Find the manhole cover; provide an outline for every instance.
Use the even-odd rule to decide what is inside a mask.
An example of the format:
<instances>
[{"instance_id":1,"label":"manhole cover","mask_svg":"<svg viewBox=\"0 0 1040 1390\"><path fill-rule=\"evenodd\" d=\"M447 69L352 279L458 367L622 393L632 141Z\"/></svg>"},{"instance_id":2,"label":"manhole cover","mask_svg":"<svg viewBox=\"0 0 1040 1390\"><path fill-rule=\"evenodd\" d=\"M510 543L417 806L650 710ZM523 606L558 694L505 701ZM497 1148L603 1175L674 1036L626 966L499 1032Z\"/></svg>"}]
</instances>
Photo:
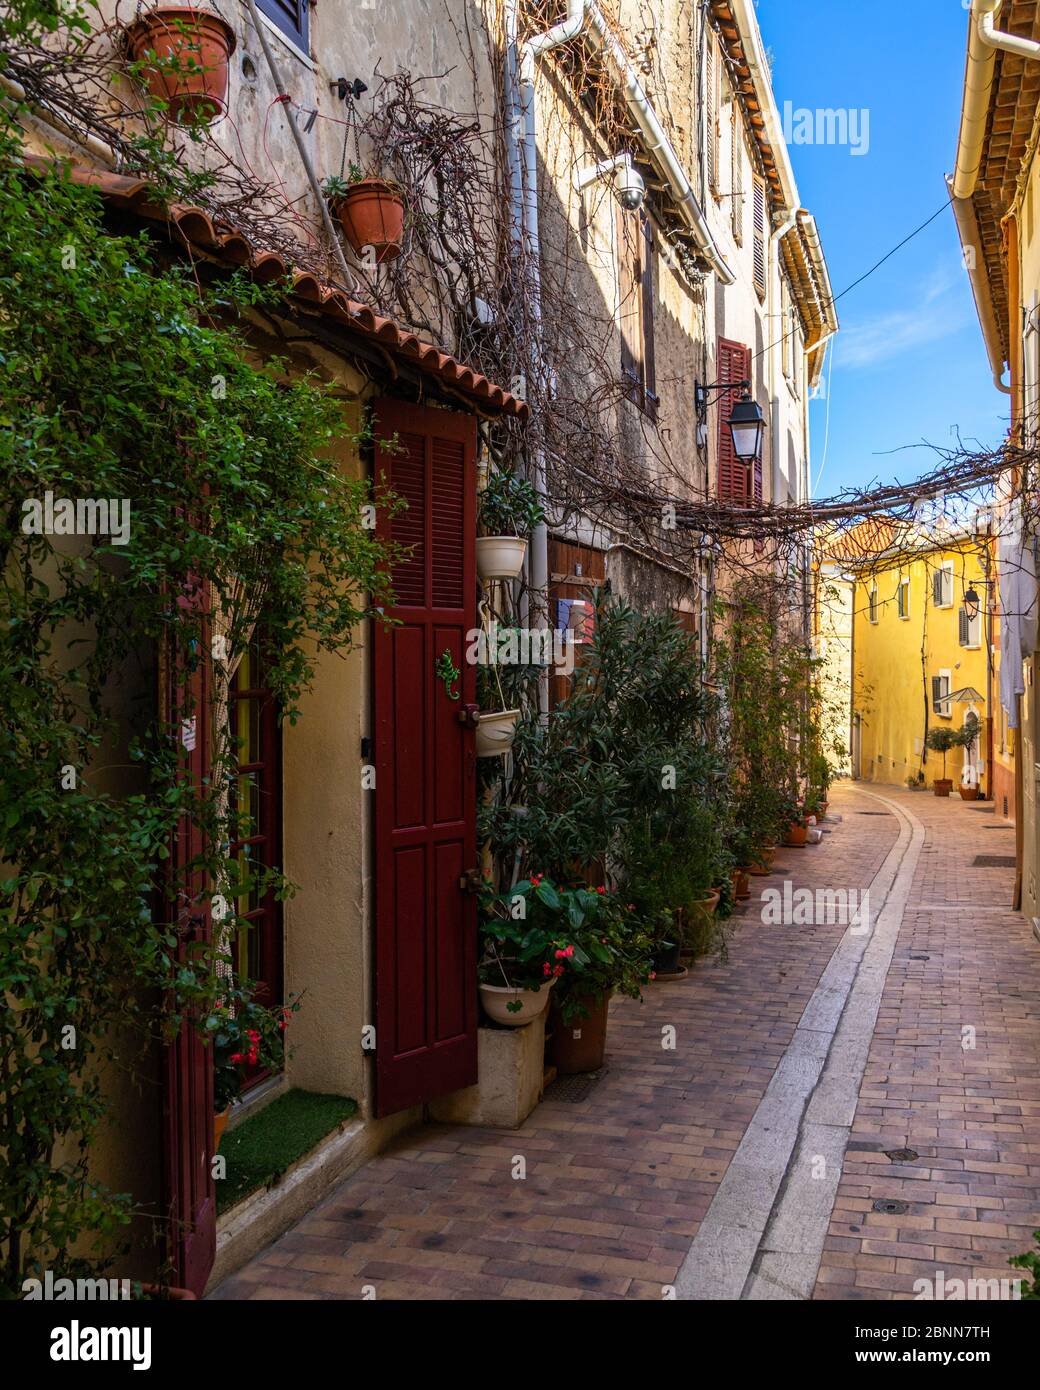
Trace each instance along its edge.
<instances>
[{"instance_id":1,"label":"manhole cover","mask_svg":"<svg viewBox=\"0 0 1040 1390\"><path fill-rule=\"evenodd\" d=\"M608 1068L604 1068L597 1072L557 1077L544 1091L542 1100L568 1103L579 1103L587 1099L595 1087L606 1073Z\"/></svg>"},{"instance_id":2,"label":"manhole cover","mask_svg":"<svg viewBox=\"0 0 1040 1390\"><path fill-rule=\"evenodd\" d=\"M903 1148L889 1151L885 1151L887 1156L894 1162L911 1162L919 1158L918 1152L909 1148Z\"/></svg>"},{"instance_id":3,"label":"manhole cover","mask_svg":"<svg viewBox=\"0 0 1040 1390\"><path fill-rule=\"evenodd\" d=\"M874 1211L889 1214L906 1214L909 1210L909 1205L904 1201L896 1199L876 1199L872 1205Z\"/></svg>"},{"instance_id":4,"label":"manhole cover","mask_svg":"<svg viewBox=\"0 0 1040 1390\"><path fill-rule=\"evenodd\" d=\"M972 862L974 867L989 867L1016 868L1016 860L1015 856L981 854L976 856Z\"/></svg>"}]
</instances>

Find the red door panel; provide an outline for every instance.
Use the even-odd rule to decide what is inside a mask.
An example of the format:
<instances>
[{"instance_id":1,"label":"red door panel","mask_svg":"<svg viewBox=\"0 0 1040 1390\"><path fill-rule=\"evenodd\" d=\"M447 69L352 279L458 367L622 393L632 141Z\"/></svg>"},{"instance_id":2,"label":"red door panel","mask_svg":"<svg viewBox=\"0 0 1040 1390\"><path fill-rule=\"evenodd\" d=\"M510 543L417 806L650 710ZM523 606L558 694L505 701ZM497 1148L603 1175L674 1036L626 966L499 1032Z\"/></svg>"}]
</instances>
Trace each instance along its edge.
<instances>
[{"instance_id":1,"label":"red door panel","mask_svg":"<svg viewBox=\"0 0 1040 1390\"><path fill-rule=\"evenodd\" d=\"M476 863L476 776L474 733L457 718L462 704L475 702L476 670L466 663L467 635L476 625L475 562L475 422L472 417L382 400L375 407L376 439L394 442L378 449L376 471L409 506L392 518L381 517L381 534L413 550L394 570L395 605L389 612L395 626L373 625L376 933L375 953L376 1115L389 1114L475 1083L477 1053L476 902L460 885L460 877ZM445 650L461 673L449 691L435 670Z\"/></svg>"},{"instance_id":2,"label":"red door panel","mask_svg":"<svg viewBox=\"0 0 1040 1390\"><path fill-rule=\"evenodd\" d=\"M213 1105L213 1059L194 1028L186 1023L177 1039L164 1049L164 1187L168 1223L168 1259L173 1269L173 1282L201 1295L214 1262L216 1238L215 1186L212 1171ZM175 716L171 733L179 740L180 775L201 789L211 776L210 668L207 650L172 655L164 664L163 699L168 723ZM176 953L178 961L188 960L194 946L210 942L212 927L204 874L186 868L203 850L200 829L184 817L171 847L173 881L179 886ZM191 716L185 723L181 715L190 698Z\"/></svg>"}]
</instances>

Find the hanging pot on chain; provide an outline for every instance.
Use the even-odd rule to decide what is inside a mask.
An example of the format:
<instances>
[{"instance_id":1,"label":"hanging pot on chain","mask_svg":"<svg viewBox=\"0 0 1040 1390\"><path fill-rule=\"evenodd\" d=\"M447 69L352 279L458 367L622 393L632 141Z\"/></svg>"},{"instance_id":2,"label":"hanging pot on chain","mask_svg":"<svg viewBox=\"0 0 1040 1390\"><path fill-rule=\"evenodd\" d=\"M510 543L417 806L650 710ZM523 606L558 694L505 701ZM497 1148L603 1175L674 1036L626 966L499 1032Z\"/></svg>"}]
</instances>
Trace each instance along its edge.
<instances>
[{"instance_id":1,"label":"hanging pot on chain","mask_svg":"<svg viewBox=\"0 0 1040 1390\"><path fill-rule=\"evenodd\" d=\"M185 5L159 7L141 16L127 29L127 49L131 63L149 63L139 71L140 78L153 98L164 103L170 120L179 124L199 123L210 124L226 110L230 57L236 45L234 32L224 19L211 10Z\"/></svg>"}]
</instances>

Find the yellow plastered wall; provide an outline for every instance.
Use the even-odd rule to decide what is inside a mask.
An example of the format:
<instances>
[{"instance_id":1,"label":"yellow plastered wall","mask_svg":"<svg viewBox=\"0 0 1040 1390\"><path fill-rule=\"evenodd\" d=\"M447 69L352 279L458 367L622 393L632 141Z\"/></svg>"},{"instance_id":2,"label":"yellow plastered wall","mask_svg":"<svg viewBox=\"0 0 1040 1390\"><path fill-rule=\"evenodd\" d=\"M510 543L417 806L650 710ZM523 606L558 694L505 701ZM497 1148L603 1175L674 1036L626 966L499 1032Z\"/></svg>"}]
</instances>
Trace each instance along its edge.
<instances>
[{"instance_id":1,"label":"yellow plastered wall","mask_svg":"<svg viewBox=\"0 0 1040 1390\"><path fill-rule=\"evenodd\" d=\"M980 765L982 787L989 789L985 732L987 677L987 639L984 619L978 623L978 646L960 645L959 616L965 590L974 582L981 599L985 594L983 569L974 542L949 548L904 555L889 566L858 578L855 587L854 640L854 710L860 717L860 776L865 780L901 786L923 769L927 782L943 775L943 755L924 750L927 729L942 724L960 729L970 708L977 714L983 731L975 755ZM974 705L950 703L948 717L935 712L932 705L932 677L948 675L950 691L972 686L984 697ZM952 566L950 606L937 606L933 598L933 577L939 565ZM958 782L964 763L964 752L954 749L946 758L947 775ZM899 587L906 583L905 617L900 614ZM876 588L876 603L872 620L870 594Z\"/></svg>"}]
</instances>

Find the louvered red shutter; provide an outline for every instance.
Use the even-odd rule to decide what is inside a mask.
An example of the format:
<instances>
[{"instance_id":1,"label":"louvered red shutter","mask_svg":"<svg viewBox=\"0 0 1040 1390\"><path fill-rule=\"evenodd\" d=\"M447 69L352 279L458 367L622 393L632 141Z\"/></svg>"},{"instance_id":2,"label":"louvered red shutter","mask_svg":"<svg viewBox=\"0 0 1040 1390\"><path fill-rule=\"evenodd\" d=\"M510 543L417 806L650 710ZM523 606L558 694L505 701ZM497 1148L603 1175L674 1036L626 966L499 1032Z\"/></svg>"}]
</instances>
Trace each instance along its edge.
<instances>
[{"instance_id":1,"label":"louvered red shutter","mask_svg":"<svg viewBox=\"0 0 1040 1390\"><path fill-rule=\"evenodd\" d=\"M767 288L767 262L766 245L767 223L767 198L765 181L756 174L753 178L753 207L754 229L753 262L753 277L756 290L760 296L764 296Z\"/></svg>"},{"instance_id":2,"label":"louvered red shutter","mask_svg":"<svg viewBox=\"0 0 1040 1390\"><path fill-rule=\"evenodd\" d=\"M469 634L477 626L475 558L475 420L467 415L380 400L374 411L378 447L377 472L408 506L391 519L380 516L379 533L413 549L393 570L395 601L388 613L395 625L373 624L373 715L375 782L375 935L376 1115L387 1115L476 1083L477 1043L476 902L460 881L476 863L476 773L474 733L458 716L464 705L475 703L476 667L466 660ZM459 675L447 684L437 672L445 652Z\"/></svg>"},{"instance_id":3,"label":"louvered red shutter","mask_svg":"<svg viewBox=\"0 0 1040 1390\"><path fill-rule=\"evenodd\" d=\"M739 383L751 377L751 348L729 340L719 339L717 354L717 376L719 383L732 383L731 388L720 393L718 399L718 494L720 498L739 501L762 500L762 471L760 459L751 470L736 457L728 421L734 405L741 397Z\"/></svg>"}]
</instances>

